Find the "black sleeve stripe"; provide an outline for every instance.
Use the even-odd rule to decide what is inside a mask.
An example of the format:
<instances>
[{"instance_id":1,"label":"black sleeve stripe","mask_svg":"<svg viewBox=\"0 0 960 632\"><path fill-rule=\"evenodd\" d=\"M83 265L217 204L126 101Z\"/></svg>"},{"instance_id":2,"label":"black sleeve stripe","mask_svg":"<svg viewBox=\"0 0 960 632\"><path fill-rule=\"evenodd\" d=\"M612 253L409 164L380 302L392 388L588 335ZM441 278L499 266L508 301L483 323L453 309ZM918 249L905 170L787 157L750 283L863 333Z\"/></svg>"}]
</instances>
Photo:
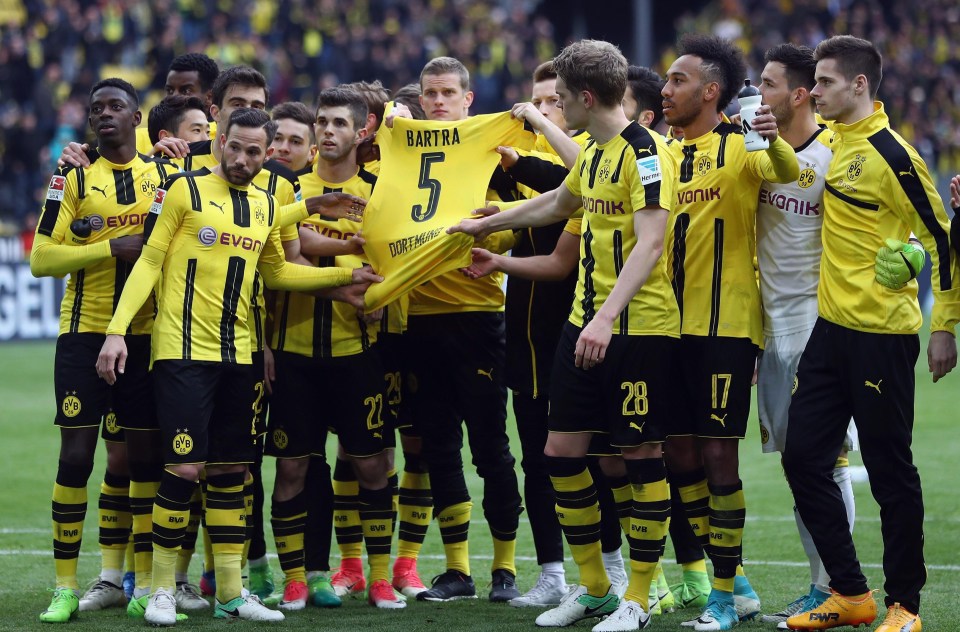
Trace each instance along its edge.
<instances>
[{"instance_id":1,"label":"black sleeve stripe","mask_svg":"<svg viewBox=\"0 0 960 632\"><path fill-rule=\"evenodd\" d=\"M863 201L862 201L847 195L832 186L828 183L825 183L825 190L845 202L856 207L871 211L878 211L880 205Z\"/></svg>"},{"instance_id":2,"label":"black sleeve stripe","mask_svg":"<svg viewBox=\"0 0 960 632\"><path fill-rule=\"evenodd\" d=\"M951 268L951 254L948 234L937 220L936 215L910 156L903 145L894 137L890 130L885 128L870 137L869 141L887 163L908 198L935 242L939 263L940 291L952 289Z\"/></svg>"},{"instance_id":3,"label":"black sleeve stripe","mask_svg":"<svg viewBox=\"0 0 960 632\"><path fill-rule=\"evenodd\" d=\"M198 174L193 172L179 172L169 176L161 185L164 190L169 191L175 181L184 177L190 192L191 200L191 207L193 211L201 211L201 198L194 177Z\"/></svg>"},{"instance_id":4,"label":"black sleeve stripe","mask_svg":"<svg viewBox=\"0 0 960 632\"><path fill-rule=\"evenodd\" d=\"M377 182L377 176L365 170L362 164L359 169L358 175L363 181L371 186L371 192L374 190Z\"/></svg>"},{"instance_id":5,"label":"black sleeve stripe","mask_svg":"<svg viewBox=\"0 0 960 632\"><path fill-rule=\"evenodd\" d=\"M275 214L275 199L272 195L267 195L268 205L268 224L272 226L274 222Z\"/></svg>"},{"instance_id":6,"label":"black sleeve stripe","mask_svg":"<svg viewBox=\"0 0 960 632\"><path fill-rule=\"evenodd\" d=\"M50 237L55 227L60 212L62 201L46 199L39 218L37 233ZM57 175L68 179L69 173L75 169L73 166L65 165L58 170Z\"/></svg>"},{"instance_id":7,"label":"black sleeve stripe","mask_svg":"<svg viewBox=\"0 0 960 632\"><path fill-rule=\"evenodd\" d=\"M658 155L656 142L648 130L635 122L631 122L620 134L634 150L634 159L638 160L648 155L653 156ZM661 179L644 185L645 203L649 206L660 206L660 190Z\"/></svg>"}]
</instances>

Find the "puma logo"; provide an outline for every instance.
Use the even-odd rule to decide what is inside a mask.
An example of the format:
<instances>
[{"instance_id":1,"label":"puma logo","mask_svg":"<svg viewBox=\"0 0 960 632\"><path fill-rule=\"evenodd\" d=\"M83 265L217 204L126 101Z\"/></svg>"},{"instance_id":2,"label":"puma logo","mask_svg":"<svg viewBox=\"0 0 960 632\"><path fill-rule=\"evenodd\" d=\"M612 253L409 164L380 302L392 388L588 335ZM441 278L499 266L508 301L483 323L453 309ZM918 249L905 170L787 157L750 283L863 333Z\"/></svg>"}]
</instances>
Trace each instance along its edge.
<instances>
[{"instance_id":1,"label":"puma logo","mask_svg":"<svg viewBox=\"0 0 960 632\"><path fill-rule=\"evenodd\" d=\"M721 426L725 428L725 419L728 414L725 414L721 417L715 414L711 414L710 416L711 420L714 420L720 422Z\"/></svg>"},{"instance_id":2,"label":"puma logo","mask_svg":"<svg viewBox=\"0 0 960 632\"><path fill-rule=\"evenodd\" d=\"M637 430L642 433L643 431L643 427L645 423L638 425L634 422L630 421L628 426Z\"/></svg>"},{"instance_id":3,"label":"puma logo","mask_svg":"<svg viewBox=\"0 0 960 632\"><path fill-rule=\"evenodd\" d=\"M637 155L638 156L645 152L649 154L653 155L653 145L649 145L648 147L642 149L638 149L636 153Z\"/></svg>"},{"instance_id":4,"label":"puma logo","mask_svg":"<svg viewBox=\"0 0 960 632\"><path fill-rule=\"evenodd\" d=\"M899 177L900 176L909 176L914 177L913 168L911 164L911 167L906 171L902 171L898 172Z\"/></svg>"},{"instance_id":5,"label":"puma logo","mask_svg":"<svg viewBox=\"0 0 960 632\"><path fill-rule=\"evenodd\" d=\"M207 202L216 207L220 210L221 213L225 212L224 211L223 205L217 203L211 200Z\"/></svg>"},{"instance_id":6,"label":"puma logo","mask_svg":"<svg viewBox=\"0 0 960 632\"><path fill-rule=\"evenodd\" d=\"M90 189L99 192L103 195L104 198L108 197L106 195L106 188L108 188L107 184L104 188L100 188L96 186L91 186Z\"/></svg>"},{"instance_id":7,"label":"puma logo","mask_svg":"<svg viewBox=\"0 0 960 632\"><path fill-rule=\"evenodd\" d=\"M873 383L868 380L865 380L864 386L867 387L872 388L876 390L878 394L882 394L880 389L880 385L883 381L881 378L877 383Z\"/></svg>"},{"instance_id":8,"label":"puma logo","mask_svg":"<svg viewBox=\"0 0 960 632\"><path fill-rule=\"evenodd\" d=\"M493 382L492 373L494 369L492 367L489 371L485 371L482 369L477 369L477 375L485 376L488 377Z\"/></svg>"}]
</instances>

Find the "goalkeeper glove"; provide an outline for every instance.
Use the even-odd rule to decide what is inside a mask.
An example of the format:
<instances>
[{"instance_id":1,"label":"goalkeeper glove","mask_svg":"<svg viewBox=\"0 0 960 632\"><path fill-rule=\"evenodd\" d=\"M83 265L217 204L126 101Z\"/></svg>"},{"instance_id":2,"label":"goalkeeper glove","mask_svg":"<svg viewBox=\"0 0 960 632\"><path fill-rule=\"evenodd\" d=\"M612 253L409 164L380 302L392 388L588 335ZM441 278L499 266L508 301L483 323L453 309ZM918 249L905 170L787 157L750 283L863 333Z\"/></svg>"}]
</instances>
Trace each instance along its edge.
<instances>
[{"instance_id":1,"label":"goalkeeper glove","mask_svg":"<svg viewBox=\"0 0 960 632\"><path fill-rule=\"evenodd\" d=\"M910 242L905 243L895 239L887 238L884 245L879 250L876 257L875 272L877 282L885 287L896 290L905 286L908 282L916 277L925 264L926 254L921 245Z\"/></svg>"}]
</instances>

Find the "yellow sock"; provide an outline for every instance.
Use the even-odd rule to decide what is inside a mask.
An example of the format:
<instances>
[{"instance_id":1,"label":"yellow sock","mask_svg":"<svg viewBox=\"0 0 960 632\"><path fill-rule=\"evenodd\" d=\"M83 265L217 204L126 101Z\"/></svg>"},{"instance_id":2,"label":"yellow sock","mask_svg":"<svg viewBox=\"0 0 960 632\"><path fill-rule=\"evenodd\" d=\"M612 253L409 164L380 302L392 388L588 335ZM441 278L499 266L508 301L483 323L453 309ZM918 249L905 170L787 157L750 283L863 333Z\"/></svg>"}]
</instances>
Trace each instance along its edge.
<instances>
[{"instance_id":1,"label":"yellow sock","mask_svg":"<svg viewBox=\"0 0 960 632\"><path fill-rule=\"evenodd\" d=\"M131 527L131 531L125 551L124 564L124 568L126 572L132 572L134 569L134 545L132 529Z\"/></svg>"},{"instance_id":2,"label":"yellow sock","mask_svg":"<svg viewBox=\"0 0 960 632\"><path fill-rule=\"evenodd\" d=\"M692 571L706 573L707 571L706 563L705 559L701 559L686 563L681 564L682 571Z\"/></svg>"},{"instance_id":3,"label":"yellow sock","mask_svg":"<svg viewBox=\"0 0 960 632\"><path fill-rule=\"evenodd\" d=\"M334 498L334 531L342 559L355 558L360 558L362 554L363 542L363 531L358 510L358 500L359 486L349 461L337 459L333 474L332 483Z\"/></svg>"},{"instance_id":4,"label":"yellow sock","mask_svg":"<svg viewBox=\"0 0 960 632\"><path fill-rule=\"evenodd\" d=\"M245 474L241 472L224 474L208 475L205 514L213 551L217 598L223 604L241 595L242 588L241 569L241 561L246 533L244 499L243 494Z\"/></svg>"},{"instance_id":5,"label":"yellow sock","mask_svg":"<svg viewBox=\"0 0 960 632\"><path fill-rule=\"evenodd\" d=\"M100 496L98 504L99 536L103 572L113 575L122 575L125 554L131 531L131 518L129 499L129 480L106 472L102 483Z\"/></svg>"},{"instance_id":6,"label":"yellow sock","mask_svg":"<svg viewBox=\"0 0 960 632\"><path fill-rule=\"evenodd\" d=\"M52 516L54 540L53 544L57 587L79 589L77 578L77 567L87 503L87 487L68 487L55 482L52 497ZM57 479L62 480L60 473Z\"/></svg>"},{"instance_id":7,"label":"yellow sock","mask_svg":"<svg viewBox=\"0 0 960 632\"><path fill-rule=\"evenodd\" d=\"M150 593L153 582L152 574L154 549L152 534L154 506L160 485L160 481L143 481L131 480L130 489L130 499L132 518L132 528L134 552L134 564L133 569L135 573L136 588L140 593Z\"/></svg>"},{"instance_id":8,"label":"yellow sock","mask_svg":"<svg viewBox=\"0 0 960 632\"><path fill-rule=\"evenodd\" d=\"M710 529L709 524L709 500L710 496L704 471L699 471L676 476L675 480L684 509L685 517L689 522L704 551L708 550Z\"/></svg>"},{"instance_id":9,"label":"yellow sock","mask_svg":"<svg viewBox=\"0 0 960 632\"><path fill-rule=\"evenodd\" d=\"M201 491L198 485L190 501L190 514L186 531L183 538L176 565L176 571L178 578L187 576L189 572L189 567L194 554L201 521L203 512Z\"/></svg>"},{"instance_id":10,"label":"yellow sock","mask_svg":"<svg viewBox=\"0 0 960 632\"><path fill-rule=\"evenodd\" d=\"M622 477L608 479L617 509L619 523L624 534L628 537L630 536L630 526L633 498L633 490L628 477Z\"/></svg>"},{"instance_id":11,"label":"yellow sock","mask_svg":"<svg viewBox=\"0 0 960 632\"><path fill-rule=\"evenodd\" d=\"M547 457L551 481L556 495L556 510L558 519L565 536L573 558L580 570L580 582L591 596L601 596L607 593L611 585L603 564L600 539L600 512L596 489L583 459Z\"/></svg>"},{"instance_id":12,"label":"yellow sock","mask_svg":"<svg viewBox=\"0 0 960 632\"><path fill-rule=\"evenodd\" d=\"M252 523L254 499L254 475L248 470L245 478L243 487L245 536L241 560L241 568L247 564L249 551L253 529ZM306 513L304 508L304 512L303 520L305 526Z\"/></svg>"},{"instance_id":13,"label":"yellow sock","mask_svg":"<svg viewBox=\"0 0 960 632\"><path fill-rule=\"evenodd\" d=\"M390 484L380 490L374 490L360 488L358 493L359 507L359 515L363 530L369 568L369 579L371 584L379 580L389 580L389 566L393 527L395 516L393 501L393 491Z\"/></svg>"},{"instance_id":14,"label":"yellow sock","mask_svg":"<svg viewBox=\"0 0 960 632\"><path fill-rule=\"evenodd\" d=\"M405 454L404 472L399 484L398 513L399 520L397 557L417 559L432 518L432 495L429 476L423 469L418 456Z\"/></svg>"},{"instance_id":15,"label":"yellow sock","mask_svg":"<svg viewBox=\"0 0 960 632\"><path fill-rule=\"evenodd\" d=\"M710 546L707 550L713 563L714 571L713 589L729 592L733 592L736 569L740 562L742 551L742 539L745 517L745 500L741 483L729 486L711 486L709 499L710 521Z\"/></svg>"},{"instance_id":16,"label":"yellow sock","mask_svg":"<svg viewBox=\"0 0 960 632\"><path fill-rule=\"evenodd\" d=\"M517 572L515 562L516 539L504 540L494 537L493 540L493 546L494 552L491 570L505 569L516 576Z\"/></svg>"},{"instance_id":17,"label":"yellow sock","mask_svg":"<svg viewBox=\"0 0 960 632\"><path fill-rule=\"evenodd\" d=\"M472 508L472 502L463 502L445 508L437 514L438 523L446 555L446 569L451 570L456 570L466 575L470 575L469 549L468 542L469 525Z\"/></svg>"},{"instance_id":18,"label":"yellow sock","mask_svg":"<svg viewBox=\"0 0 960 632\"><path fill-rule=\"evenodd\" d=\"M189 520L190 502L196 483L179 477L168 471L163 474L153 507L152 518L153 543L152 566L152 580L151 593L161 588L173 592L176 586L175 569L181 542ZM140 581L138 569L137 583L139 587Z\"/></svg>"},{"instance_id":19,"label":"yellow sock","mask_svg":"<svg viewBox=\"0 0 960 632\"><path fill-rule=\"evenodd\" d=\"M664 546L667 533L670 508L670 490L666 478L666 470L661 458L626 460L633 493L633 507L629 537L631 578L624 598L640 603L645 611L649 611L649 597L650 587L656 576L657 569Z\"/></svg>"},{"instance_id":20,"label":"yellow sock","mask_svg":"<svg viewBox=\"0 0 960 632\"><path fill-rule=\"evenodd\" d=\"M302 492L293 498L286 501L272 501L271 522L280 565L285 575L285 584L294 581L305 582L304 536L305 532L307 511L305 494Z\"/></svg>"}]
</instances>

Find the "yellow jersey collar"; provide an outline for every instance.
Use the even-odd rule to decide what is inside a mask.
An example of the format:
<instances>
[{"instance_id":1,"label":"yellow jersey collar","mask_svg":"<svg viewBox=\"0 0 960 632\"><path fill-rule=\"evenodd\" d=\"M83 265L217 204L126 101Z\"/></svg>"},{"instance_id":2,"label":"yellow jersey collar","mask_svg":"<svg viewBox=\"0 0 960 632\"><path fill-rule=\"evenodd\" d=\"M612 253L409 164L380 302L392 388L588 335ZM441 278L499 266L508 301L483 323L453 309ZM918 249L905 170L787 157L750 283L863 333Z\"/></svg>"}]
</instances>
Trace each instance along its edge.
<instances>
[{"instance_id":1,"label":"yellow jersey collar","mask_svg":"<svg viewBox=\"0 0 960 632\"><path fill-rule=\"evenodd\" d=\"M889 120L884 110L883 102L875 101L873 113L866 117L860 120L850 124L845 124L834 122L832 124L832 129L846 139L857 138L857 137L866 138L881 130L889 127Z\"/></svg>"}]
</instances>

